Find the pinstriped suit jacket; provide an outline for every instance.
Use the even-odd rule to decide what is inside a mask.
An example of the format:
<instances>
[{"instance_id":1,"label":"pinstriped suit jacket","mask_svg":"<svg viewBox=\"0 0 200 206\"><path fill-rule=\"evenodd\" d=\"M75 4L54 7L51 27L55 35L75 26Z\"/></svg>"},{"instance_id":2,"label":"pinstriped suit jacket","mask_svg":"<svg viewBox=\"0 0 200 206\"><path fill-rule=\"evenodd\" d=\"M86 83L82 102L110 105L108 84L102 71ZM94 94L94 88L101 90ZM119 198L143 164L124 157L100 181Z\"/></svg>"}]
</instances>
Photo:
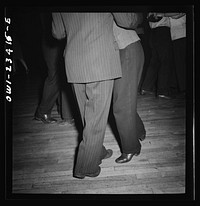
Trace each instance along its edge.
<instances>
[{"instance_id":1,"label":"pinstriped suit jacket","mask_svg":"<svg viewBox=\"0 0 200 206\"><path fill-rule=\"evenodd\" d=\"M122 76L121 67L118 48L113 35L113 15L110 13L53 13L52 18L53 16L52 31L54 36L58 39L65 38L63 37L67 36L67 43L64 54L67 78L68 78L68 82L75 83L87 83L97 81L112 79L117 78ZM133 16L129 15L125 13L115 13L114 17L116 21L120 26L129 27L133 24Z\"/></svg>"}]
</instances>

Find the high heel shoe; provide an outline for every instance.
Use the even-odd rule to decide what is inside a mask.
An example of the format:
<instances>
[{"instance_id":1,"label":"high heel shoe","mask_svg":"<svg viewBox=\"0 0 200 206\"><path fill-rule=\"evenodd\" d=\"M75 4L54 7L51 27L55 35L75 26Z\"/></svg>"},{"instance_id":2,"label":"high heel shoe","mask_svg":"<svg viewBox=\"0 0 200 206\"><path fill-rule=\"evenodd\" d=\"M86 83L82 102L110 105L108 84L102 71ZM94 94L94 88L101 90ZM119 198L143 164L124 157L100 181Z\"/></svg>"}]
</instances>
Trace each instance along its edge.
<instances>
[{"instance_id":1,"label":"high heel shoe","mask_svg":"<svg viewBox=\"0 0 200 206\"><path fill-rule=\"evenodd\" d=\"M122 155L114 161L117 163L124 163L128 162L132 159L134 155L137 156L140 154L141 148L139 149L134 153L128 153L130 154L122 153Z\"/></svg>"}]
</instances>

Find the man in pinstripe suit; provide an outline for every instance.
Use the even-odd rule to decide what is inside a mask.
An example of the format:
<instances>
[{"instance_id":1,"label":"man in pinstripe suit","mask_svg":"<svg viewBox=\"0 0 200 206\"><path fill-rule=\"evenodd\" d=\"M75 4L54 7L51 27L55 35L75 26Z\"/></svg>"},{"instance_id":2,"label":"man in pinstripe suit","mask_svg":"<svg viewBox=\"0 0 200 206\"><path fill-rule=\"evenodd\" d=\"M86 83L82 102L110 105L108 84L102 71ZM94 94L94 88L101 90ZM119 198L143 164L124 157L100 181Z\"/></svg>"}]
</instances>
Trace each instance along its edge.
<instances>
[{"instance_id":1,"label":"man in pinstripe suit","mask_svg":"<svg viewBox=\"0 0 200 206\"><path fill-rule=\"evenodd\" d=\"M137 21L137 15L130 13L57 13L53 13L52 31L54 36L59 39L61 39L67 36L67 45L64 54L67 78L68 78L68 82L73 83L74 89L79 107L83 125L83 138L79 146L78 154L74 172L74 177L83 179L87 176L90 177L94 177L98 176L101 170L100 166L101 160L110 157L112 154L112 150L106 150L103 143L111 101L114 79L119 78L122 76L118 47L113 34L113 23L114 19L119 26L124 27L134 27L134 25Z\"/></svg>"}]
</instances>

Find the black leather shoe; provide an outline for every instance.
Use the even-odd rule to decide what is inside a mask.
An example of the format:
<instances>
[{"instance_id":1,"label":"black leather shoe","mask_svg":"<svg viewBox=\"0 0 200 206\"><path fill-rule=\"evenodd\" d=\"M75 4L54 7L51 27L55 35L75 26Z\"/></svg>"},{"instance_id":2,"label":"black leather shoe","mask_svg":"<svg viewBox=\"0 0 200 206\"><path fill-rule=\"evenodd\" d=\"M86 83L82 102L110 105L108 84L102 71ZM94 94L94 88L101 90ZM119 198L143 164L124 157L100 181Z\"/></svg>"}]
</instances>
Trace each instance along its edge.
<instances>
[{"instance_id":1,"label":"black leather shoe","mask_svg":"<svg viewBox=\"0 0 200 206\"><path fill-rule=\"evenodd\" d=\"M105 150L107 151L106 155L100 160L99 165L101 164L103 159L107 159L111 157L113 155L113 151L110 149Z\"/></svg>"},{"instance_id":2,"label":"black leather shoe","mask_svg":"<svg viewBox=\"0 0 200 206\"><path fill-rule=\"evenodd\" d=\"M134 153L130 153L128 154L122 153L122 155L114 161L117 163L125 163L130 161L134 155L137 156L140 154L141 149L142 148L138 149L139 150Z\"/></svg>"},{"instance_id":3,"label":"black leather shoe","mask_svg":"<svg viewBox=\"0 0 200 206\"><path fill-rule=\"evenodd\" d=\"M144 134L138 138L141 142L142 141L146 138L146 134Z\"/></svg>"},{"instance_id":4,"label":"black leather shoe","mask_svg":"<svg viewBox=\"0 0 200 206\"><path fill-rule=\"evenodd\" d=\"M83 179L87 176L88 177L96 177L100 174L101 170L101 168L99 167L97 172L89 174L74 174L75 179L76 178Z\"/></svg>"},{"instance_id":5,"label":"black leather shoe","mask_svg":"<svg viewBox=\"0 0 200 206\"><path fill-rule=\"evenodd\" d=\"M44 115L40 114L37 113L34 118L35 120L40 121L41 121L46 124L49 124L57 122L57 120L53 118L51 118L51 116L47 114L42 114Z\"/></svg>"},{"instance_id":6,"label":"black leather shoe","mask_svg":"<svg viewBox=\"0 0 200 206\"><path fill-rule=\"evenodd\" d=\"M114 152L110 149L107 149L107 153L104 157L103 159L106 159L111 157L113 153Z\"/></svg>"},{"instance_id":7,"label":"black leather shoe","mask_svg":"<svg viewBox=\"0 0 200 206\"><path fill-rule=\"evenodd\" d=\"M172 96L164 94L158 94L159 99L160 98L167 99L169 100L172 99Z\"/></svg>"},{"instance_id":8,"label":"black leather shoe","mask_svg":"<svg viewBox=\"0 0 200 206\"><path fill-rule=\"evenodd\" d=\"M156 94L152 91L144 90L141 90L140 93L142 95L146 95L147 94L151 95Z\"/></svg>"}]
</instances>

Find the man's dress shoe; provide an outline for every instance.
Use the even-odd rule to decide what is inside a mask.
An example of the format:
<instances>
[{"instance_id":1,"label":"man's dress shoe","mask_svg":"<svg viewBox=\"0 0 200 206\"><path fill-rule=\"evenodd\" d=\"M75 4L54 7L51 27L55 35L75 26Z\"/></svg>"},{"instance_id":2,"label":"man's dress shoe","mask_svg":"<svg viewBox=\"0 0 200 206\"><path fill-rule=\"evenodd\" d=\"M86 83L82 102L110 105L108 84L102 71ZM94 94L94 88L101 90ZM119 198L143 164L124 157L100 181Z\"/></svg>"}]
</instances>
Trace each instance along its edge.
<instances>
[{"instance_id":1,"label":"man's dress shoe","mask_svg":"<svg viewBox=\"0 0 200 206\"><path fill-rule=\"evenodd\" d=\"M142 141L146 138L146 134L142 134L144 135L142 135L138 138L141 142Z\"/></svg>"},{"instance_id":2,"label":"man's dress shoe","mask_svg":"<svg viewBox=\"0 0 200 206\"><path fill-rule=\"evenodd\" d=\"M83 174L85 175L81 174L76 174L73 176L80 179L84 179L87 175L87 177L96 177L100 174L101 168L99 167L97 172L90 174ZM114 152L110 149L107 149L107 154L101 159L107 159L111 157L113 153ZM101 162L100 163L101 165Z\"/></svg>"},{"instance_id":3,"label":"man's dress shoe","mask_svg":"<svg viewBox=\"0 0 200 206\"><path fill-rule=\"evenodd\" d=\"M114 161L117 163L125 163L130 161L134 155L137 156L140 154L141 148L139 149L134 153L128 153L130 154L122 153L122 155Z\"/></svg>"},{"instance_id":4,"label":"man's dress shoe","mask_svg":"<svg viewBox=\"0 0 200 206\"><path fill-rule=\"evenodd\" d=\"M110 158L112 156L113 152L111 149L107 149L107 154L102 158L105 159Z\"/></svg>"},{"instance_id":5,"label":"man's dress shoe","mask_svg":"<svg viewBox=\"0 0 200 206\"><path fill-rule=\"evenodd\" d=\"M103 157L102 158L99 163L99 166L101 164L103 159L107 159L111 157L113 155L113 151L110 149L105 150L107 151L106 155Z\"/></svg>"},{"instance_id":6,"label":"man's dress shoe","mask_svg":"<svg viewBox=\"0 0 200 206\"><path fill-rule=\"evenodd\" d=\"M145 90L142 89L140 92L141 95L147 95L145 94L154 95L155 93L153 91Z\"/></svg>"},{"instance_id":7,"label":"man's dress shoe","mask_svg":"<svg viewBox=\"0 0 200 206\"><path fill-rule=\"evenodd\" d=\"M50 116L51 115L45 114L39 114L37 113L34 118L36 120L41 121L46 124L49 124L57 122L58 121Z\"/></svg>"},{"instance_id":8,"label":"man's dress shoe","mask_svg":"<svg viewBox=\"0 0 200 206\"><path fill-rule=\"evenodd\" d=\"M160 98L167 99L169 100L172 99L172 96L165 94L158 94L159 99Z\"/></svg>"},{"instance_id":9,"label":"man's dress shoe","mask_svg":"<svg viewBox=\"0 0 200 206\"><path fill-rule=\"evenodd\" d=\"M74 177L79 179L83 179L87 176L88 177L97 177L100 173L101 169L99 166L97 172L93 173L83 174L75 174Z\"/></svg>"}]
</instances>

